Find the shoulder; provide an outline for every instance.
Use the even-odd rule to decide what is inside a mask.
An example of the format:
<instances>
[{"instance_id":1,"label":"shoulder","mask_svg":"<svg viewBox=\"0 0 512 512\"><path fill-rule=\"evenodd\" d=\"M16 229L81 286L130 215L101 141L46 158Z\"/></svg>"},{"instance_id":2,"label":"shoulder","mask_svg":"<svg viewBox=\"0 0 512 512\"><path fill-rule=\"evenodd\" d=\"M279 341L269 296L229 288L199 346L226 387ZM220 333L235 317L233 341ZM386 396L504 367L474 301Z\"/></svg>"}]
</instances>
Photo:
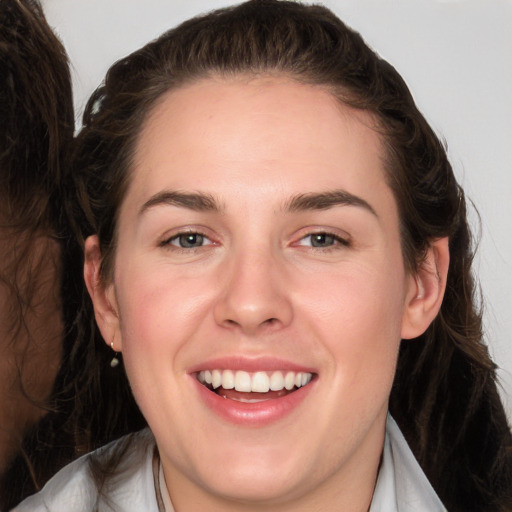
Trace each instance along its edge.
<instances>
[{"instance_id":1,"label":"shoulder","mask_svg":"<svg viewBox=\"0 0 512 512\"><path fill-rule=\"evenodd\" d=\"M61 512L73 510L77 512L86 511L92 511L94 506L96 493L94 483L90 475L88 464L89 464L89 454L66 466L55 475L45 486L39 493L31 496L25 500L19 505L12 510L16 512L26 512L30 511L37 512L42 511Z\"/></svg>"},{"instance_id":2,"label":"shoulder","mask_svg":"<svg viewBox=\"0 0 512 512\"><path fill-rule=\"evenodd\" d=\"M106 501L122 512L145 510L149 511L156 510L156 499L154 496L153 457L155 445L152 435L148 429L126 436L76 460L59 471L45 486L40 492L28 498L15 508L12 512L90 512L94 510L103 510L101 504ZM102 498L99 497L96 482L93 476L94 471L100 471L106 462L116 459L117 463L114 474L108 476L102 488ZM154 500L155 507L151 507Z\"/></svg>"}]
</instances>

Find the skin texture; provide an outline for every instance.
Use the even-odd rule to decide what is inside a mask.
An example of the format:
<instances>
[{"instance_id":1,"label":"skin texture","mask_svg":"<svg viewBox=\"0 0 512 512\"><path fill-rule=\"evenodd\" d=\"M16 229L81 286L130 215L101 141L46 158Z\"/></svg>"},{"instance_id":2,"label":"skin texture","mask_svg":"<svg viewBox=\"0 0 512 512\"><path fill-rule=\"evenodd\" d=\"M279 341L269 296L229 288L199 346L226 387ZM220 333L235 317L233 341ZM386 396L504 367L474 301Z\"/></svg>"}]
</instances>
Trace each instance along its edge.
<instances>
[{"instance_id":1,"label":"skin texture","mask_svg":"<svg viewBox=\"0 0 512 512\"><path fill-rule=\"evenodd\" d=\"M337 510L366 511L370 504L383 443L388 400L401 338L412 338L424 331L436 314L441 303L448 262L447 240L434 241L417 275L406 274L401 251L397 206L382 169L382 146L371 116L340 105L327 91L279 77L206 79L167 94L149 116L138 141L131 185L121 207L113 282L102 283L99 277L100 253L95 235L86 242L85 278L94 303L97 320L107 343L122 351L126 370L136 398L156 437L170 494L177 510ZM315 375L307 394L289 413L263 425L236 424L216 413L200 399L194 373L219 356L241 362L278 359L311 370ZM160 200L167 191L204 194L217 207L198 209ZM307 207L296 199L306 194L323 194L341 190L351 201L321 209L318 198ZM201 233L203 244L193 248L180 248L181 233ZM319 247L313 247L313 234L330 234Z\"/></svg>"}]
</instances>

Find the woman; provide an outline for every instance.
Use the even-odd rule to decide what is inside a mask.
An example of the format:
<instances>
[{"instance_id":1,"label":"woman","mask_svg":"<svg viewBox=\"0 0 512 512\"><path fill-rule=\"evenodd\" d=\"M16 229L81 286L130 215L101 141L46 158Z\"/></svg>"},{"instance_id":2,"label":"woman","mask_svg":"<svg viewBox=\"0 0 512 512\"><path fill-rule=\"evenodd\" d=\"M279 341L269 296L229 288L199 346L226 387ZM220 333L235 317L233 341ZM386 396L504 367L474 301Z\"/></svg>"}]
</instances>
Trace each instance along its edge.
<instances>
[{"instance_id":1,"label":"woman","mask_svg":"<svg viewBox=\"0 0 512 512\"><path fill-rule=\"evenodd\" d=\"M61 359L66 326L69 326L71 298L62 306L61 291L69 297L71 288L67 241L68 231L62 213L61 190L74 124L70 79L66 53L46 22L40 4L34 0L3 0L0 4L0 323L0 509L12 504L11 497L24 492L35 492L32 476L38 479L45 463L41 457L39 467L30 467L35 454L34 439L48 441L44 429L30 438L29 433L48 410L51 392Z\"/></svg>"},{"instance_id":2,"label":"woman","mask_svg":"<svg viewBox=\"0 0 512 512\"><path fill-rule=\"evenodd\" d=\"M75 215L84 241L84 273L96 320L115 367L121 352L130 387L150 429L127 437L61 471L42 491L17 510L177 510L345 510L360 511L509 510L511 505L511 435L494 383L494 369L481 338L480 318L474 306L470 240L463 193L453 177L444 149L417 109L400 75L366 46L360 37L323 7L267 0L250 2L191 20L114 65L88 104L75 155L76 192L81 208ZM93 375L80 396L94 401L104 387L100 380L109 369L91 346L82 375ZM114 368L119 378L105 398L117 408L105 422L111 429L125 423L123 373ZM85 398L76 417L91 415Z\"/></svg>"}]
</instances>

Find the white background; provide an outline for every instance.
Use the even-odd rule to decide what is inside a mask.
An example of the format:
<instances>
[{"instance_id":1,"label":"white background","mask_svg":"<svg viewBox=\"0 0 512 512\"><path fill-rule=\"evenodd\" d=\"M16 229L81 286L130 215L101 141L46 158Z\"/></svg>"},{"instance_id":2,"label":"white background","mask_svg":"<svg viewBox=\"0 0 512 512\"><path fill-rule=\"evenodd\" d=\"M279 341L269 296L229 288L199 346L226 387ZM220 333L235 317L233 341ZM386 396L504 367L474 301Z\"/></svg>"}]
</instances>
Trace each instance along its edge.
<instances>
[{"instance_id":1,"label":"white background","mask_svg":"<svg viewBox=\"0 0 512 512\"><path fill-rule=\"evenodd\" d=\"M368 43L398 69L410 87L420 108L439 135L447 140L450 158L457 176L481 216L481 223L475 213L470 214L475 235L481 232L480 245L475 268L480 277L484 299L486 336L494 359L500 367L499 376L508 413L512 420L512 77L512 0L328 0L323 2L351 26L362 33ZM81 115L85 101L99 83L112 63L188 17L229 4L224 0L42 0L49 21L64 42L72 62L77 116Z\"/></svg>"}]
</instances>

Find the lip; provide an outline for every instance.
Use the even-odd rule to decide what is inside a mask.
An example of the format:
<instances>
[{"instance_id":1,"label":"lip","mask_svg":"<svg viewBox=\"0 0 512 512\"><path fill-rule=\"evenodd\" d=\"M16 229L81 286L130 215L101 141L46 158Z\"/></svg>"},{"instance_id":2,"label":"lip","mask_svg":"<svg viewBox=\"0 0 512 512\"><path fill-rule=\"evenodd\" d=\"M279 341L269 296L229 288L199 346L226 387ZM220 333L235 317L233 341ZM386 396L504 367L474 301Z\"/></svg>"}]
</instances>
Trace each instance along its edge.
<instances>
[{"instance_id":1,"label":"lip","mask_svg":"<svg viewBox=\"0 0 512 512\"><path fill-rule=\"evenodd\" d=\"M236 370L241 370L249 372L266 371L280 371L278 370L299 372L318 373L316 369L297 364L286 360L270 357L264 357L248 358L244 356L236 357L227 357L210 359L187 369L189 374L196 373L202 370L227 369Z\"/></svg>"},{"instance_id":2,"label":"lip","mask_svg":"<svg viewBox=\"0 0 512 512\"><path fill-rule=\"evenodd\" d=\"M289 361L272 358L257 358L253 359L242 357L231 357L227 358L220 358L208 361L189 369L189 373L201 401L215 414L224 420L235 425L250 427L262 427L280 421L299 407L316 385L317 374L314 369L295 364ZM315 376L309 384L294 391L282 397L254 403L246 403L228 399L218 395L199 382L196 377L197 372L201 370L211 370L216 369L222 369L243 370L248 372L281 370L286 371L306 372L313 373Z\"/></svg>"}]
</instances>

